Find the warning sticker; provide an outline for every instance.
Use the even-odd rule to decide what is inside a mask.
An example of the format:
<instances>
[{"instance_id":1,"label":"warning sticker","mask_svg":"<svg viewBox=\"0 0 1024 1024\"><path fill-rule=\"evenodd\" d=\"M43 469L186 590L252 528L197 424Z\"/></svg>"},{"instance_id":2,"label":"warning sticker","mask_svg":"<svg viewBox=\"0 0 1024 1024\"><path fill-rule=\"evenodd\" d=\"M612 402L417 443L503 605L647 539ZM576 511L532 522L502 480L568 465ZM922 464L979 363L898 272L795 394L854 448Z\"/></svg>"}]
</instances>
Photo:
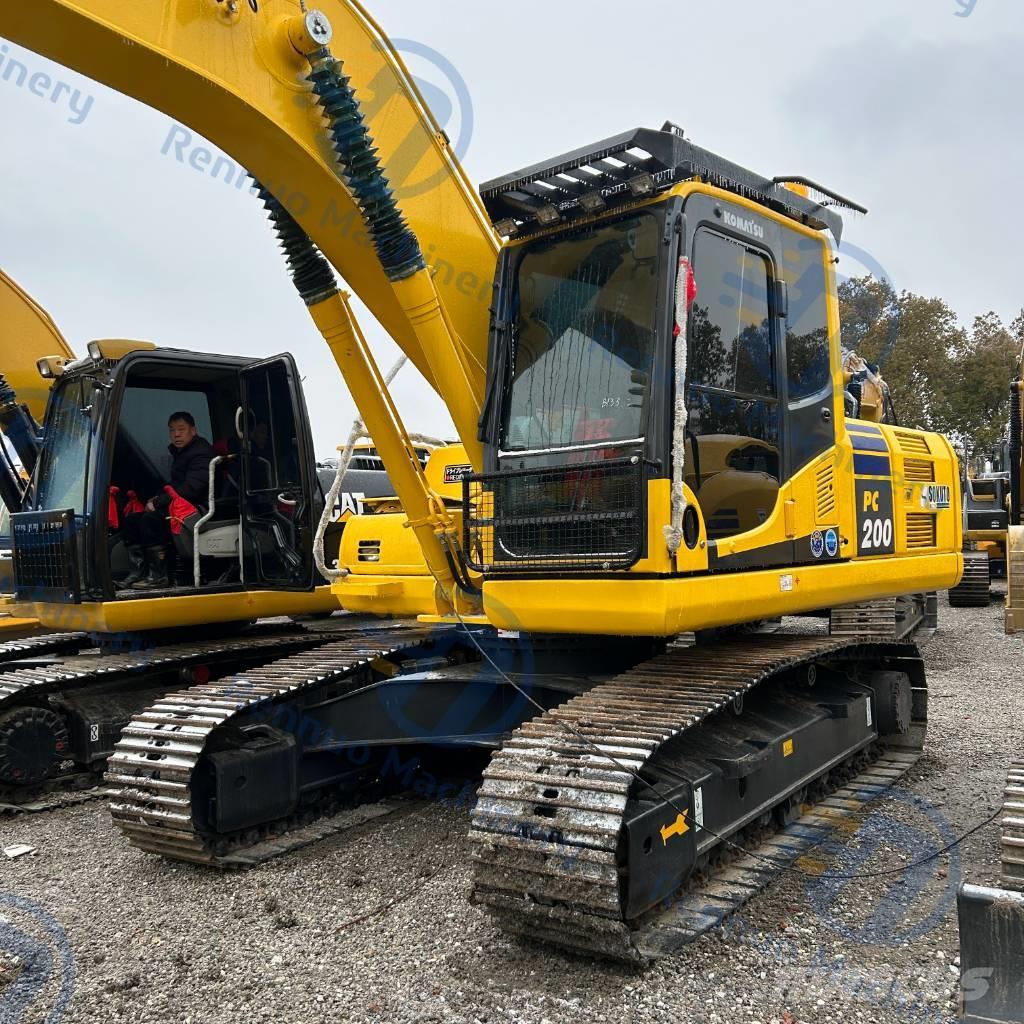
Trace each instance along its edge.
<instances>
[{"instance_id":1,"label":"warning sticker","mask_svg":"<svg viewBox=\"0 0 1024 1024\"><path fill-rule=\"evenodd\" d=\"M462 482L464 477L472 475L473 467L470 465L449 465L444 468L444 484L454 484Z\"/></svg>"}]
</instances>

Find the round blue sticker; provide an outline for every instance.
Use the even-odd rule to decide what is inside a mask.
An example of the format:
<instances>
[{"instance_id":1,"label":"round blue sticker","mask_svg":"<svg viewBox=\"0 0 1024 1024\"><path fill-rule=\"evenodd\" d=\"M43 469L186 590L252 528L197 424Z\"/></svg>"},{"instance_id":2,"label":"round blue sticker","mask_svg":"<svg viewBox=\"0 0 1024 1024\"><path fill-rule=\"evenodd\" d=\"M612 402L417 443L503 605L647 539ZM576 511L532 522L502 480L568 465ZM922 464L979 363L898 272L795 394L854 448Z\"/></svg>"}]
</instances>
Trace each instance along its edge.
<instances>
[{"instance_id":1,"label":"round blue sticker","mask_svg":"<svg viewBox=\"0 0 1024 1024\"><path fill-rule=\"evenodd\" d=\"M829 557L833 558L837 556L839 549L839 541L837 531L833 529L829 529L825 536L825 548Z\"/></svg>"},{"instance_id":2,"label":"round blue sticker","mask_svg":"<svg viewBox=\"0 0 1024 1024\"><path fill-rule=\"evenodd\" d=\"M821 531L815 531L811 537L811 552L814 558L819 559L822 557L825 547L825 541Z\"/></svg>"}]
</instances>

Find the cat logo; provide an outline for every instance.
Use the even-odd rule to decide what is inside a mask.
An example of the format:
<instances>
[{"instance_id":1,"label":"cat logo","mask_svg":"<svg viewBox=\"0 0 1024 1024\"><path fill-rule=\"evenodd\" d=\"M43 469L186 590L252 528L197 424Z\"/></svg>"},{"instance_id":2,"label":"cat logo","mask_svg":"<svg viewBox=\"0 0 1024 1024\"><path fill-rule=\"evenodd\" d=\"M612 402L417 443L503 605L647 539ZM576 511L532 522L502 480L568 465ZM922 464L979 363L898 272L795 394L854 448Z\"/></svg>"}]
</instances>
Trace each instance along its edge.
<instances>
[{"instance_id":1,"label":"cat logo","mask_svg":"<svg viewBox=\"0 0 1024 1024\"><path fill-rule=\"evenodd\" d=\"M345 492L340 495L334 510L332 522L346 521L353 516L363 514L364 510L365 492Z\"/></svg>"}]
</instances>

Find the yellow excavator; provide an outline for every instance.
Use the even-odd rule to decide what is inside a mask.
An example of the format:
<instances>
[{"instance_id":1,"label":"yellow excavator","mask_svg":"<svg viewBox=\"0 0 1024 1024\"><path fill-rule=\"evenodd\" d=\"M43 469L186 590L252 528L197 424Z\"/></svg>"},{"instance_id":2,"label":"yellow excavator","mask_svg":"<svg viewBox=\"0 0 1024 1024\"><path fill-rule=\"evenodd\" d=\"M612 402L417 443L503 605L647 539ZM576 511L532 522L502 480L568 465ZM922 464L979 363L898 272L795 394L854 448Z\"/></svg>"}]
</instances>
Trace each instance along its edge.
<instances>
[{"instance_id":1,"label":"yellow excavator","mask_svg":"<svg viewBox=\"0 0 1024 1024\"><path fill-rule=\"evenodd\" d=\"M293 0L177 0L128 7L119 0L9 0L0 11L0 35L147 103L215 142L253 174L299 293L341 370L404 510L350 521L331 588L338 603L417 615L401 623L339 635L274 661L160 695L124 729L108 767L114 818L133 844L152 853L226 868L273 857L341 801L416 775L416 750L492 749L471 821L475 898L508 930L565 948L637 961L657 957L708 929L824 835L826 813L792 831L805 804L838 794L838 808L896 779L921 751L928 712L924 663L909 640L804 632L715 634L745 623L951 587L963 572L958 463L946 438L864 419L842 364L832 247L850 200L803 177L759 175L692 143L679 128L634 129L513 172L474 191L393 47L360 3L326 0L315 10ZM289 576L259 514L265 456L249 423L266 422L285 456L301 432L303 413L287 359L236 368L242 492L255 503L243 522L244 583L172 597L117 597L87 578L100 546L110 465L89 455L83 499L53 486L45 452L34 477L32 506L13 518L18 593L44 622L74 608L96 629L227 621L306 588L311 516L290 547L303 567ZM334 274L339 272L449 407L466 462L445 465L439 486L461 489L461 501L444 496L422 465ZM100 348L87 364L63 372L74 423L89 438L112 359ZM307 482L272 458L292 508L312 508ZM700 911L665 902L701 879ZM733 856L756 858L727 880L715 872ZM180 672L180 655L160 647L154 657Z\"/></svg>"},{"instance_id":2,"label":"yellow excavator","mask_svg":"<svg viewBox=\"0 0 1024 1024\"><path fill-rule=\"evenodd\" d=\"M49 389L37 374L37 360L51 354L70 360L74 355L52 318L16 282L0 269L0 323L4 324L0 339L0 431L11 429L23 450L20 454L13 444L4 448L5 463L3 477L14 490L19 490L34 458L34 441L32 437L44 415ZM13 587L9 513L6 505L0 504L0 595L8 595ZM0 642L31 636L39 629L38 621L0 611Z\"/></svg>"},{"instance_id":3,"label":"yellow excavator","mask_svg":"<svg viewBox=\"0 0 1024 1024\"><path fill-rule=\"evenodd\" d=\"M1011 517L1011 476L1008 458L1009 443L1005 442L989 457L975 455L967 465L963 482L964 552L964 574L960 583L949 591L949 603L955 607L986 607L990 604L992 580L1007 578L1007 540Z\"/></svg>"}]
</instances>

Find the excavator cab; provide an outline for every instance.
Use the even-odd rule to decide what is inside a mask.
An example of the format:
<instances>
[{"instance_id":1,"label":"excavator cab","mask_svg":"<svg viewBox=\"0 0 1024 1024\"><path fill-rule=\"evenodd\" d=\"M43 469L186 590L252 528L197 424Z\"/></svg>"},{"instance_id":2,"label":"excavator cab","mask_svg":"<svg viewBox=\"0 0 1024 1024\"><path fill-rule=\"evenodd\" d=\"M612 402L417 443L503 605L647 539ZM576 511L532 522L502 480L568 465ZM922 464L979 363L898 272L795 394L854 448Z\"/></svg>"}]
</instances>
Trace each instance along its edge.
<instances>
[{"instance_id":1,"label":"excavator cab","mask_svg":"<svg viewBox=\"0 0 1024 1024\"><path fill-rule=\"evenodd\" d=\"M659 166L659 174L686 178L700 152L670 132L644 132L600 145L589 160L582 152L482 187L491 215L510 214L498 229L520 235L504 250L499 271L499 317L492 341L491 397L481 433L489 440L481 488L488 506L477 516L472 501L468 513L476 567L489 574L537 569L544 564L585 571L635 568L650 555L647 509L655 481L668 481L675 457L685 462L683 481L693 500L685 525L688 550L763 529L778 513L781 485L835 446L837 409L830 341L828 255L825 236L802 227L818 211L813 227L839 229L835 218L793 192L778 196L791 204L792 226L736 197L699 187L655 200L661 186L649 172L636 173L627 161ZM564 189L582 209L576 221L563 201L553 219L564 219L563 231L534 234L531 220ZM760 568L816 561L809 547L782 542L759 552ZM672 398L680 344L685 344L685 392ZM739 193L747 172L730 168ZM617 160L601 157L614 147ZM601 211L596 222L583 211ZM476 518L487 528L473 531Z\"/></svg>"},{"instance_id":2,"label":"excavator cab","mask_svg":"<svg viewBox=\"0 0 1024 1024\"><path fill-rule=\"evenodd\" d=\"M56 368L41 360L41 371L54 377L43 429L44 442L20 511L12 516L15 599L20 603L64 607L66 624L80 610L165 596L209 596L236 593L311 592L316 582L311 543L323 502L303 395L294 361L289 354L254 363L246 358L158 349L148 343L92 342L89 357ZM188 513L177 505L168 510L173 570L166 593L138 592L123 585L127 570L125 519L163 491L169 480L168 419L181 411L193 416L199 436L213 446L207 485ZM205 621L222 621L213 604Z\"/></svg>"}]
</instances>

